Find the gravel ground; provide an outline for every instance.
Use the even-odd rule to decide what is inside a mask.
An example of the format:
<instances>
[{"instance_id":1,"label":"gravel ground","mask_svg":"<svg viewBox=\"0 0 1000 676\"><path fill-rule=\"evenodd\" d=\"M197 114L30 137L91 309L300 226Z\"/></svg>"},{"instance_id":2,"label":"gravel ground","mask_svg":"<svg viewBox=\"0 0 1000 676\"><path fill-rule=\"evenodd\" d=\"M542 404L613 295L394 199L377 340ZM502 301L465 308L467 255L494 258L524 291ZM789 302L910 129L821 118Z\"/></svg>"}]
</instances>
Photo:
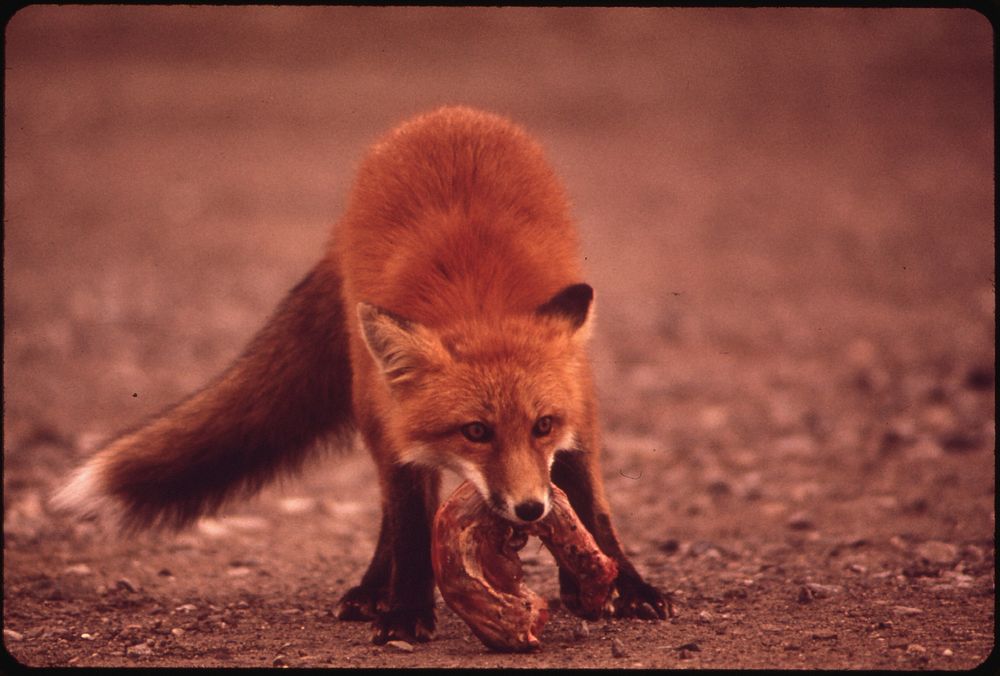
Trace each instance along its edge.
<instances>
[{"instance_id":1,"label":"gravel ground","mask_svg":"<svg viewBox=\"0 0 1000 676\"><path fill-rule=\"evenodd\" d=\"M14 15L6 32L4 311L4 645L16 661L33 666L425 666L969 669L992 654L995 628L995 307L991 29L985 18L968 10L188 8L35 6ZM400 120L444 103L466 103L513 116L541 139L572 196L599 312L593 352L605 429L607 488L619 531L639 569L676 599L677 617L661 622L600 620L586 625L556 605L538 654L488 653L456 615L440 604L438 637L427 644L372 646L369 626L334 619L335 600L359 578L374 547L379 509L373 469L362 450L332 452L303 475L179 534L122 535L50 513L44 501L63 476L108 436L137 423L203 384L225 367L320 253L364 147ZM523 553L528 584L550 600L558 596L553 562L545 550L530 543Z\"/></svg>"}]
</instances>

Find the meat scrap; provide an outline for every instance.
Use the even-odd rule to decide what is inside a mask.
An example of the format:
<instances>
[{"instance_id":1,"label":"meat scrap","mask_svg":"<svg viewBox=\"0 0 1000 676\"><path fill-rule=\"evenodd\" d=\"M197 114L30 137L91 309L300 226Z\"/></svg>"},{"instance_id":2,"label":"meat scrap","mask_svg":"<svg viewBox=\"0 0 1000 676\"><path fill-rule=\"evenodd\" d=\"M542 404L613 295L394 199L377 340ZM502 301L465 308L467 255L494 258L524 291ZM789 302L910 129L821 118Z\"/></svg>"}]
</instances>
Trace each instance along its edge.
<instances>
[{"instance_id":1,"label":"meat scrap","mask_svg":"<svg viewBox=\"0 0 1000 676\"><path fill-rule=\"evenodd\" d=\"M433 524L432 559L436 581L446 604L468 624L476 636L488 647L495 650L524 652L540 648L539 635L548 618L547 601L523 584L523 572L517 552L526 544L528 535L537 535L552 553L558 564L575 578L580 590L579 601L581 613L590 616L599 615L609 597L617 571L616 563L601 552L559 488L552 486L552 507L545 519L523 526L514 524L492 512L471 483L465 481L439 508Z\"/></svg>"}]
</instances>

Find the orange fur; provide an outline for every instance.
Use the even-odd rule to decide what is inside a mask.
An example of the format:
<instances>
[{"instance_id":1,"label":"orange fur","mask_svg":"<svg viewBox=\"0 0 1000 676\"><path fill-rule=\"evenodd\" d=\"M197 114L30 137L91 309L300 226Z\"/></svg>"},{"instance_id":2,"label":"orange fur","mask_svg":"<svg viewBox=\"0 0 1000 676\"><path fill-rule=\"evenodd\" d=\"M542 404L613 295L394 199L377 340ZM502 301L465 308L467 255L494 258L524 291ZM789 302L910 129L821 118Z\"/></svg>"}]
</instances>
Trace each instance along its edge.
<instances>
[{"instance_id":1,"label":"orange fur","mask_svg":"<svg viewBox=\"0 0 1000 676\"><path fill-rule=\"evenodd\" d=\"M361 166L346 211L321 262L293 291L235 364L206 388L134 431L115 439L89 461L56 501L85 511L118 504L128 525L183 525L302 463L319 439L358 428L378 467L384 514L376 553L360 584L343 597L338 615L345 619L375 618L377 643L393 637L427 639L434 627L429 528L438 501L439 470L452 469L472 480L496 511L512 520L535 520L548 508L550 480L561 486L602 549L619 563L618 614L635 615L643 602L662 618L663 598L638 575L623 552L611 524L600 475L597 411L586 347L592 319L592 289L581 282L578 245L564 192L534 140L504 118L466 108L444 108L407 122L375 145ZM574 610L573 582L560 576L565 602Z\"/></svg>"}]
</instances>

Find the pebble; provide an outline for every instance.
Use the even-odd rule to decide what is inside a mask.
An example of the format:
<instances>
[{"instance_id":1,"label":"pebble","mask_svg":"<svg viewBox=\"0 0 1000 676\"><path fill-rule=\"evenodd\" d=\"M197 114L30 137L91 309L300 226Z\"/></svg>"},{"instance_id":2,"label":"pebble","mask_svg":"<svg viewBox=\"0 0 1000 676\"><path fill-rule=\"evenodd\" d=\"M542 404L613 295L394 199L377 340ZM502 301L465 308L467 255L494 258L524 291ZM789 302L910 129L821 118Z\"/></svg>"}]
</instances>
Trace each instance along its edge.
<instances>
[{"instance_id":1,"label":"pebble","mask_svg":"<svg viewBox=\"0 0 1000 676\"><path fill-rule=\"evenodd\" d=\"M788 527L794 530L806 530L814 528L814 524L810 516L803 512L797 512L789 517L786 523Z\"/></svg>"},{"instance_id":2,"label":"pebble","mask_svg":"<svg viewBox=\"0 0 1000 676\"><path fill-rule=\"evenodd\" d=\"M126 578L121 578L116 581L116 588L125 590L129 592L136 592L137 588L131 581Z\"/></svg>"},{"instance_id":3,"label":"pebble","mask_svg":"<svg viewBox=\"0 0 1000 676\"><path fill-rule=\"evenodd\" d=\"M627 652L624 645L620 639L614 638L611 642L611 652L613 657L617 658L621 658L627 656Z\"/></svg>"},{"instance_id":4,"label":"pebble","mask_svg":"<svg viewBox=\"0 0 1000 676\"><path fill-rule=\"evenodd\" d=\"M812 633L812 638L816 640L835 640L838 636L837 632L826 630L820 630Z\"/></svg>"},{"instance_id":5,"label":"pebble","mask_svg":"<svg viewBox=\"0 0 1000 676\"><path fill-rule=\"evenodd\" d=\"M964 383L965 387L975 390L987 391L994 388L995 382L995 375L993 370L985 366L976 366L968 371Z\"/></svg>"},{"instance_id":6,"label":"pebble","mask_svg":"<svg viewBox=\"0 0 1000 676\"><path fill-rule=\"evenodd\" d=\"M391 647L396 650L402 652L408 653L412 653L414 649L413 645L406 641L400 640L392 640L384 644L388 647Z\"/></svg>"},{"instance_id":7,"label":"pebble","mask_svg":"<svg viewBox=\"0 0 1000 676\"><path fill-rule=\"evenodd\" d=\"M90 575L92 572L91 568L85 564L80 563L78 564L71 565L63 569L63 574L76 575Z\"/></svg>"},{"instance_id":8,"label":"pebble","mask_svg":"<svg viewBox=\"0 0 1000 676\"><path fill-rule=\"evenodd\" d=\"M964 453L978 449L983 444L982 440L972 435L962 432L955 432L945 435L939 440L944 451L951 453Z\"/></svg>"},{"instance_id":9,"label":"pebble","mask_svg":"<svg viewBox=\"0 0 1000 676\"><path fill-rule=\"evenodd\" d=\"M894 614L907 616L908 615L915 615L922 614L924 611L918 608L903 606L893 606L891 609Z\"/></svg>"},{"instance_id":10,"label":"pebble","mask_svg":"<svg viewBox=\"0 0 1000 676\"><path fill-rule=\"evenodd\" d=\"M942 651L942 655L946 657L950 657L954 655L953 651L951 649L947 648Z\"/></svg>"},{"instance_id":11,"label":"pebble","mask_svg":"<svg viewBox=\"0 0 1000 676\"><path fill-rule=\"evenodd\" d=\"M175 608L175 611L180 612L192 612L197 610L197 607L195 605L188 603L189 604L184 604Z\"/></svg>"},{"instance_id":12,"label":"pebble","mask_svg":"<svg viewBox=\"0 0 1000 676\"><path fill-rule=\"evenodd\" d=\"M832 596L843 592L843 587L836 585L829 585L810 582L804 585L813 595L816 598L822 598Z\"/></svg>"},{"instance_id":13,"label":"pebble","mask_svg":"<svg viewBox=\"0 0 1000 676\"><path fill-rule=\"evenodd\" d=\"M584 620L580 620L582 621L575 627L573 632L574 638L578 639L585 639L590 635L590 631L588 623Z\"/></svg>"},{"instance_id":14,"label":"pebble","mask_svg":"<svg viewBox=\"0 0 1000 676\"><path fill-rule=\"evenodd\" d=\"M927 560L933 563L946 564L952 563L958 556L958 547L949 543L937 541L928 541L916 547L915 552L918 556Z\"/></svg>"},{"instance_id":15,"label":"pebble","mask_svg":"<svg viewBox=\"0 0 1000 676\"><path fill-rule=\"evenodd\" d=\"M129 656L149 656L153 654L153 648L144 642L127 647L126 654Z\"/></svg>"},{"instance_id":16,"label":"pebble","mask_svg":"<svg viewBox=\"0 0 1000 676\"><path fill-rule=\"evenodd\" d=\"M176 637L180 637L181 636L185 633L183 628L175 627L170 630L171 634Z\"/></svg>"},{"instance_id":17,"label":"pebble","mask_svg":"<svg viewBox=\"0 0 1000 676\"><path fill-rule=\"evenodd\" d=\"M5 628L3 631L3 635L5 640L14 642L23 640L23 634L14 630Z\"/></svg>"},{"instance_id":18,"label":"pebble","mask_svg":"<svg viewBox=\"0 0 1000 676\"><path fill-rule=\"evenodd\" d=\"M286 666L287 662L286 661L286 656L282 654L279 654L272 659L272 666Z\"/></svg>"},{"instance_id":19,"label":"pebble","mask_svg":"<svg viewBox=\"0 0 1000 676\"><path fill-rule=\"evenodd\" d=\"M658 549L662 552L668 554L674 554L679 550L680 546L679 542L675 539L669 539L658 545Z\"/></svg>"},{"instance_id":20,"label":"pebble","mask_svg":"<svg viewBox=\"0 0 1000 676\"><path fill-rule=\"evenodd\" d=\"M921 654L926 653L926 648L919 644L914 643L908 645L905 652L912 653Z\"/></svg>"}]
</instances>

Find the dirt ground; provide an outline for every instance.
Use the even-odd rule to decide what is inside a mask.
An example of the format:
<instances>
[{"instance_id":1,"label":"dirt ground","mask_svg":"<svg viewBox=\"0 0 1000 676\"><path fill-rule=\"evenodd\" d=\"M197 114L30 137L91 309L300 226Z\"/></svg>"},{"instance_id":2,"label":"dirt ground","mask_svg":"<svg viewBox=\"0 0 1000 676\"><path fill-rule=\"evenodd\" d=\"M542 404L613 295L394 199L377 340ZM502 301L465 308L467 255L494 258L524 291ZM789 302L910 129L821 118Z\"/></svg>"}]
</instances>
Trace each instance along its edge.
<instances>
[{"instance_id":1,"label":"dirt ground","mask_svg":"<svg viewBox=\"0 0 1000 676\"><path fill-rule=\"evenodd\" d=\"M605 10L35 6L16 14L6 28L4 262L3 644L16 661L33 666L255 666L969 669L988 659L995 636L995 323L992 46L989 22L968 10L661 9ZM51 513L45 501L58 482L104 439L169 405L222 370L319 255L365 146L406 117L445 103L466 103L510 115L541 139L573 198L590 282L597 290L598 325L593 347L605 432L605 476L616 525L639 570L674 597L678 616L663 622L601 620L585 625L556 605L537 654L488 653L454 613L439 603L437 639L409 647L373 646L367 624L340 622L331 614L340 595L358 580L374 547L379 511L373 472L364 451L332 452L303 475L181 533L128 536ZM545 550L531 543L524 551L528 584L548 599L558 599L554 564Z\"/></svg>"}]
</instances>

